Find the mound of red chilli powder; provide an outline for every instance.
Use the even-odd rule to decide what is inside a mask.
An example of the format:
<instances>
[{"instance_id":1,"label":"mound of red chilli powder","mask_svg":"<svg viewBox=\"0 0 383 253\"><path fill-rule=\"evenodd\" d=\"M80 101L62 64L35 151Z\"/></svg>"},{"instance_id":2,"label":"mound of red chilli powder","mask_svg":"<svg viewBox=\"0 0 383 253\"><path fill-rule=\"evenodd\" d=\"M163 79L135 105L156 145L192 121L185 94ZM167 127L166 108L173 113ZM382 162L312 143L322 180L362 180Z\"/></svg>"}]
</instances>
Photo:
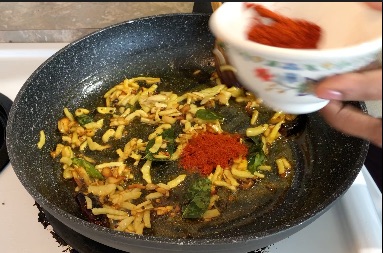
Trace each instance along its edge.
<instances>
[{"instance_id":1,"label":"mound of red chilli powder","mask_svg":"<svg viewBox=\"0 0 383 253\"><path fill-rule=\"evenodd\" d=\"M191 171L197 171L204 175L208 175L219 165L223 168L229 167L235 159L246 156L248 151L247 146L240 142L240 136L236 134L216 134L208 132L197 134L190 140L183 150L180 159L180 165L185 169Z\"/></svg>"}]
</instances>

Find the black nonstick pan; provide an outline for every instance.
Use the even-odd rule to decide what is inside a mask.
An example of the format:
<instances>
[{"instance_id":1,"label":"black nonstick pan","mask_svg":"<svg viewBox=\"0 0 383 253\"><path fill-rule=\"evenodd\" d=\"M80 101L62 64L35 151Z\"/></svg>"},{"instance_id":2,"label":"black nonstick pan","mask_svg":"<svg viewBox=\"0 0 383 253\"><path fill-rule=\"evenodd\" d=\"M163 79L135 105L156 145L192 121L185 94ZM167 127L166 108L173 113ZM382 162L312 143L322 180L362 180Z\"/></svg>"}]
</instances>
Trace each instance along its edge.
<instances>
[{"instance_id":1,"label":"black nonstick pan","mask_svg":"<svg viewBox=\"0 0 383 253\"><path fill-rule=\"evenodd\" d=\"M36 145L39 140L39 133L43 128L46 133L55 133L57 128L57 120L62 113L64 107L76 108L80 105L91 105L111 87L125 78L141 75L154 76L170 75L175 80L193 80L197 86L200 80L190 79L190 74L197 68L208 74L214 72L214 60L212 52L214 45L214 38L208 28L209 14L170 14L137 19L114 25L98 31L70 44L51 57L34 72L22 87L12 106L6 131L6 141L11 164L20 181L33 198L48 212L70 228L96 241L114 248L133 253L140 252L246 252L272 244L293 234L312 222L332 206L347 190L352 184L360 171L367 153L368 142L339 133L326 124L317 112L308 115L303 138L297 140L295 151L298 158L296 175L290 190L272 206L258 212L244 215L215 229L201 230L200 236L188 238L173 238L131 234L116 231L90 223L84 220L73 197L73 193L62 177L62 171L49 155L54 148L59 136L48 134L44 150L39 150ZM364 103L354 103L356 107L366 110Z\"/></svg>"}]
</instances>

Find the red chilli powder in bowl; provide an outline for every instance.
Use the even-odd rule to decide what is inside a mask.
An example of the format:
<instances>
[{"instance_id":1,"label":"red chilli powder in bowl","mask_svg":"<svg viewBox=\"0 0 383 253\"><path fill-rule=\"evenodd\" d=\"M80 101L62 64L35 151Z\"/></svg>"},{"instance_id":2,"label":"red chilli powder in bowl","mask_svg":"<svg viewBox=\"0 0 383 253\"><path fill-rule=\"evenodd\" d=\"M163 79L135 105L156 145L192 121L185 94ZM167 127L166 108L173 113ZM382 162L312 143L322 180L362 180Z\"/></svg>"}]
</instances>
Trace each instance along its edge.
<instances>
[{"instance_id":1,"label":"red chilli powder in bowl","mask_svg":"<svg viewBox=\"0 0 383 253\"><path fill-rule=\"evenodd\" d=\"M255 17L251 24L247 34L249 40L265 45L284 48L303 49L316 49L321 36L321 28L317 25L309 21L289 18L272 11L259 4L245 3L246 8L255 10L259 16ZM261 21L265 18L272 22Z\"/></svg>"}]
</instances>

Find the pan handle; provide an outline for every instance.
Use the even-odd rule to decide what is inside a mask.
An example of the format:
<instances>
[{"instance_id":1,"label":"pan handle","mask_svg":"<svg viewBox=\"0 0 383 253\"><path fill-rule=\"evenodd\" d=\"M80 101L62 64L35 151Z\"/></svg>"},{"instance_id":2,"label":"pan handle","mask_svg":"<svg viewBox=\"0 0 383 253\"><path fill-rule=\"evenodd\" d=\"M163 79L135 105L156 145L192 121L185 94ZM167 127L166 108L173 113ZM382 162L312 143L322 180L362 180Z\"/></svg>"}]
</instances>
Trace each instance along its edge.
<instances>
[{"instance_id":1,"label":"pan handle","mask_svg":"<svg viewBox=\"0 0 383 253\"><path fill-rule=\"evenodd\" d=\"M192 13L204 13L211 14L212 12L212 8L209 2L197 1L195 2L194 3Z\"/></svg>"}]
</instances>

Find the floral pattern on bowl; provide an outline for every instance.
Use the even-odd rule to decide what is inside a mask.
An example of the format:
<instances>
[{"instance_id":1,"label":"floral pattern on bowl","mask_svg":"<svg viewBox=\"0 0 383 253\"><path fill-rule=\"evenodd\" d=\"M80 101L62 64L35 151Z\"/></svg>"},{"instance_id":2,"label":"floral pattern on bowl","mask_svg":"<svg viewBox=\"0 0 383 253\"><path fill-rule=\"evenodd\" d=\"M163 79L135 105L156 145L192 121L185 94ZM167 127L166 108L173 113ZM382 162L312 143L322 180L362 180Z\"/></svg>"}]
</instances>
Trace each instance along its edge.
<instances>
[{"instance_id":1,"label":"floral pattern on bowl","mask_svg":"<svg viewBox=\"0 0 383 253\"><path fill-rule=\"evenodd\" d=\"M269 69L261 67L259 68L255 68L254 71L255 77L261 80L263 84L268 86L265 90L269 91L273 90L279 93L283 93L290 90L294 90L298 96L303 96L312 94L313 90L313 86L317 81L300 75L296 73L290 72L286 72L277 74L271 73L273 72Z\"/></svg>"},{"instance_id":2,"label":"floral pattern on bowl","mask_svg":"<svg viewBox=\"0 0 383 253\"><path fill-rule=\"evenodd\" d=\"M342 71L342 70L350 68L355 65L359 65L358 62L342 60L337 62L331 62L327 61L320 63L313 64L311 63L306 63L298 64L296 63L282 62L274 60L266 59L262 57L258 56L252 56L245 52L241 52L237 52L246 60L266 66L288 70L303 71L319 71L338 70ZM359 61L363 63L367 62L371 62L372 60L377 58L377 56L366 56L359 59Z\"/></svg>"},{"instance_id":3,"label":"floral pattern on bowl","mask_svg":"<svg viewBox=\"0 0 383 253\"><path fill-rule=\"evenodd\" d=\"M296 96L300 96L313 95L314 85L325 76L328 76L329 72L333 74L356 70L363 66L368 62L372 62L378 57L375 55L368 55L357 59L333 61L333 62L328 61L311 63L297 63L285 62L263 58L265 57L251 55L245 52L237 51L238 53L244 60L249 61L252 66L254 77L266 86L265 90L270 91L274 91L278 93L284 93L288 91L294 91Z\"/></svg>"}]
</instances>

